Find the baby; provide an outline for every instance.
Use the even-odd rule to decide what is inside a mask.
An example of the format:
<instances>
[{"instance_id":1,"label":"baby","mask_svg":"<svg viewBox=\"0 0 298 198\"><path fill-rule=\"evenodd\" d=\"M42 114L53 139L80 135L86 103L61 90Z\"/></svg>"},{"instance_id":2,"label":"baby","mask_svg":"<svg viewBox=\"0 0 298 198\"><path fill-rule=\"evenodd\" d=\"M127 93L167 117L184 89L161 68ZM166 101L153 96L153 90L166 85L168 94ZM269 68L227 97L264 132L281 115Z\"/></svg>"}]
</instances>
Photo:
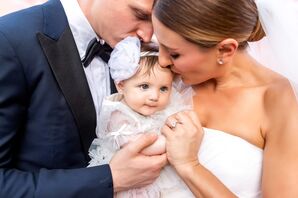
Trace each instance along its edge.
<instances>
[{"instance_id":1,"label":"baby","mask_svg":"<svg viewBox=\"0 0 298 198\"><path fill-rule=\"evenodd\" d=\"M109 163L114 153L127 143L135 140L142 134L148 132L153 132L159 134L157 141L142 151L144 155L157 155L165 152L165 140L164 136L160 135L160 129L164 124L167 117L179 111L189 109L191 105L187 105L184 97L186 93L190 96L190 90L185 91L180 93L172 86L174 75L169 68L162 68L158 63L158 52L153 50L141 52L140 41L134 37L128 37L116 45L111 55L109 65L112 77L115 81L118 92L106 98L103 102L96 132L98 137L93 141L89 151L91 159L89 166L94 166ZM128 197L157 198L162 196L162 185L166 188L172 186L173 180L173 176L166 175L150 185L142 188L133 189L115 194L115 197ZM175 183L181 181L172 169L169 173L175 177Z\"/></svg>"}]
</instances>

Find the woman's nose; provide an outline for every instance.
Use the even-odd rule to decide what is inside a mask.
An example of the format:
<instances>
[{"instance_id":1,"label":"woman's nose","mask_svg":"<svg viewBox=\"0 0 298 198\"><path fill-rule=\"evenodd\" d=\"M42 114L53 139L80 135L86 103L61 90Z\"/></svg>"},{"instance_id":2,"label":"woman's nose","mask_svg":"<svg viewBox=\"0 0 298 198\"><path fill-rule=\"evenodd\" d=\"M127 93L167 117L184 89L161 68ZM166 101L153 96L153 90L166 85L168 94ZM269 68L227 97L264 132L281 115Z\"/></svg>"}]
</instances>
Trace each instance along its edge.
<instances>
[{"instance_id":1,"label":"woman's nose","mask_svg":"<svg viewBox=\"0 0 298 198\"><path fill-rule=\"evenodd\" d=\"M168 52L166 52L166 50L161 47L159 49L159 58L158 56L159 63L161 67L168 67L172 65L173 64L169 56Z\"/></svg>"},{"instance_id":2,"label":"woman's nose","mask_svg":"<svg viewBox=\"0 0 298 198\"><path fill-rule=\"evenodd\" d=\"M139 26L139 28L136 33L139 38L144 42L150 42L153 34L153 27L151 22L145 22Z\"/></svg>"}]
</instances>

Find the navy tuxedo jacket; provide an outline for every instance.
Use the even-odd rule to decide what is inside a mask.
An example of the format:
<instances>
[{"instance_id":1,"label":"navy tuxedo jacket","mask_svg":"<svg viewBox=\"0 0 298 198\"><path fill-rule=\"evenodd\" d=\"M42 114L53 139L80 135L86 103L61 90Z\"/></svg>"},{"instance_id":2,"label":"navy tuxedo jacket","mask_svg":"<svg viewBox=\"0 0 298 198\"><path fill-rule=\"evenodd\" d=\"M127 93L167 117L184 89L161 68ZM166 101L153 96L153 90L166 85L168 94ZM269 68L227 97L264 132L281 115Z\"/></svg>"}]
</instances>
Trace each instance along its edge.
<instances>
[{"instance_id":1,"label":"navy tuxedo jacket","mask_svg":"<svg viewBox=\"0 0 298 198\"><path fill-rule=\"evenodd\" d=\"M85 168L89 162L88 149L95 135L96 115L92 98L82 66L78 51L63 8L59 0L51 0L47 3L4 16L0 18L0 197L40 197L44 198L49 197L65 198L70 197L113 197L113 186L111 173L109 165L105 165L91 168Z\"/></svg>"}]
</instances>

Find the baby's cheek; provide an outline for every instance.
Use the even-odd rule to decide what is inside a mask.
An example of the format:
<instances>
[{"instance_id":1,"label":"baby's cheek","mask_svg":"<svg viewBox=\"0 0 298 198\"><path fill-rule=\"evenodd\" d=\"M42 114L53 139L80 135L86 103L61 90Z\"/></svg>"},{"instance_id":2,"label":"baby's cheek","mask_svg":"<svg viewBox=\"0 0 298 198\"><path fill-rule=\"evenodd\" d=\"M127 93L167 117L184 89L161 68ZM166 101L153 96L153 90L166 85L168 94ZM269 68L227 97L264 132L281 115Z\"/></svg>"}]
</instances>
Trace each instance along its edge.
<instances>
[{"instance_id":1,"label":"baby's cheek","mask_svg":"<svg viewBox=\"0 0 298 198\"><path fill-rule=\"evenodd\" d=\"M166 149L166 144L165 146L166 141L165 137L161 135L159 136L158 137L158 138L153 144L146 148L142 151L142 154L147 155L159 155L165 153Z\"/></svg>"}]
</instances>

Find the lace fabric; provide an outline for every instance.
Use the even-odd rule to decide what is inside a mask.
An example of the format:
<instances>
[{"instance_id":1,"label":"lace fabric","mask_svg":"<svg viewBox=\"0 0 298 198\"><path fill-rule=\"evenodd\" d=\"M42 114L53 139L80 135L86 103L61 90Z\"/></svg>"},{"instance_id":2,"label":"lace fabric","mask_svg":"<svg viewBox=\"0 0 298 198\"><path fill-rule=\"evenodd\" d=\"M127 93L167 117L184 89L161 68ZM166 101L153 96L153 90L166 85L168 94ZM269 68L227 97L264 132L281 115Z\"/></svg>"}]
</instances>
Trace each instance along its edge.
<instances>
[{"instance_id":1,"label":"lace fabric","mask_svg":"<svg viewBox=\"0 0 298 198\"><path fill-rule=\"evenodd\" d=\"M123 145L130 141L133 141L143 133L150 132L155 132L160 135L160 129L164 124L168 116L183 110L190 110L192 106L192 99L193 93L192 88L182 85L182 81L176 80L173 87L169 104L165 109L150 116L144 116L135 112L122 102L123 95L119 94L114 94L110 96L103 101L102 110L100 114L98 126L96 130L97 138L93 141L89 150L89 155L91 160L88 167L100 165L109 163L112 157L120 148ZM140 197L147 198L170 197L175 194L179 193L180 197L191 197L192 194L180 178L170 166L164 168L156 182L143 188L133 189L115 194L114 198L136 198Z\"/></svg>"}]
</instances>

